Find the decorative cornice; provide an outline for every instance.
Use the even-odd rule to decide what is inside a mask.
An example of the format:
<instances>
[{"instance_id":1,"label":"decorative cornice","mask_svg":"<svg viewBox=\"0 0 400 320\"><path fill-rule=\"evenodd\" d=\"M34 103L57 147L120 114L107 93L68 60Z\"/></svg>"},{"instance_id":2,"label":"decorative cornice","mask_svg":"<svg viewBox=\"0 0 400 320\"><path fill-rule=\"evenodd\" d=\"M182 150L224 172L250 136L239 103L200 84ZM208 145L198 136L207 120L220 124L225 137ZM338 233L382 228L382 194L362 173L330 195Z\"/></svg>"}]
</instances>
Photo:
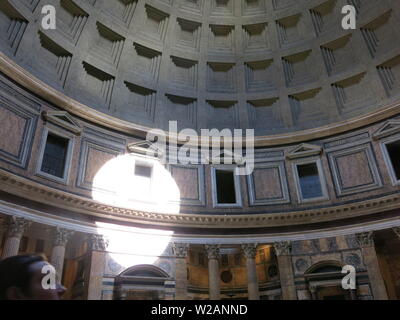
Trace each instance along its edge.
<instances>
[{"instance_id":1,"label":"decorative cornice","mask_svg":"<svg viewBox=\"0 0 400 320\"><path fill-rule=\"evenodd\" d=\"M220 255L220 245L216 244L212 244L210 245L205 245L204 247L206 251L208 259L218 259Z\"/></svg>"},{"instance_id":2,"label":"decorative cornice","mask_svg":"<svg viewBox=\"0 0 400 320\"><path fill-rule=\"evenodd\" d=\"M307 157L315 155L320 155L322 152L322 147L303 143L296 147L292 150L287 153L286 156L289 159L294 159Z\"/></svg>"},{"instance_id":3,"label":"decorative cornice","mask_svg":"<svg viewBox=\"0 0 400 320\"><path fill-rule=\"evenodd\" d=\"M365 247L372 246L374 245L373 232L374 231L371 231L367 232L359 233L355 235L356 237L357 243L358 243L360 247Z\"/></svg>"},{"instance_id":4,"label":"decorative cornice","mask_svg":"<svg viewBox=\"0 0 400 320\"><path fill-rule=\"evenodd\" d=\"M286 241L300 241L324 238L342 237L362 232L384 230L400 227L400 219L396 216L378 221L362 222L344 226L320 228L313 231L309 231L299 230L295 232L285 231L278 232L265 230L265 233L255 234L246 233L242 234L227 235L215 233L211 238L203 229L194 234L182 234L177 231L174 232L173 236L163 234L162 237L165 237L165 241L187 243L191 245L217 244L226 245L240 245L244 243L256 243L271 244L275 242ZM74 217L59 216L45 212L22 206L21 204L10 203L0 199L0 214L5 218L11 215L22 217L32 222L48 226L53 228L60 227L72 230L79 233L98 234L98 226L94 218L91 223ZM159 237L159 233L155 231L154 236ZM119 224L115 220L114 223Z\"/></svg>"},{"instance_id":5,"label":"decorative cornice","mask_svg":"<svg viewBox=\"0 0 400 320\"><path fill-rule=\"evenodd\" d=\"M249 259L253 259L256 257L257 249L257 245L259 244L253 243L249 243L245 244L242 244L241 247L243 251L246 258Z\"/></svg>"},{"instance_id":6,"label":"decorative cornice","mask_svg":"<svg viewBox=\"0 0 400 320\"><path fill-rule=\"evenodd\" d=\"M94 123L116 130L141 137L145 137L151 128L122 120L95 110L69 97L35 77L3 53L0 53L0 68L2 72L24 87L48 101L70 113ZM393 103L374 111L356 118L344 120L340 122L317 128L300 131L296 131L277 135L255 137L255 144L256 147L281 145L313 140L324 137L331 136L384 120L400 113L398 103ZM173 142L178 142L178 136L168 133L168 139ZM209 143L209 138L200 141L200 144ZM199 140L193 137L189 140L197 143ZM225 143L230 141L226 139Z\"/></svg>"},{"instance_id":7,"label":"decorative cornice","mask_svg":"<svg viewBox=\"0 0 400 320\"><path fill-rule=\"evenodd\" d=\"M107 249L109 242L109 240L104 238L105 237L101 234L90 234L88 237L88 245L90 250L93 251L104 251Z\"/></svg>"},{"instance_id":8,"label":"decorative cornice","mask_svg":"<svg viewBox=\"0 0 400 320\"><path fill-rule=\"evenodd\" d=\"M229 164L235 164L239 166L243 166L246 162L245 158L240 154L235 153L229 150L223 149L219 154L215 155L210 155L206 156L206 159L208 163L213 164L218 164L222 163Z\"/></svg>"},{"instance_id":9,"label":"decorative cornice","mask_svg":"<svg viewBox=\"0 0 400 320\"><path fill-rule=\"evenodd\" d=\"M147 141L141 141L129 144L127 148L130 153L134 153L151 157L156 158L161 158L165 155L164 154L162 150L158 148L156 144L146 140Z\"/></svg>"},{"instance_id":10,"label":"decorative cornice","mask_svg":"<svg viewBox=\"0 0 400 320\"><path fill-rule=\"evenodd\" d=\"M35 201L39 199L45 204L91 216L105 218L112 216L113 220L135 223L144 225L195 228L217 228L221 229L246 228L262 228L292 225L312 224L361 216L400 208L400 193L393 194L374 199L370 199L348 204L338 205L329 207L278 213L232 215L216 215L187 214L183 213L173 214L156 213L117 207L100 203L91 199L55 189L16 175L0 168L0 190Z\"/></svg>"},{"instance_id":11,"label":"decorative cornice","mask_svg":"<svg viewBox=\"0 0 400 320\"><path fill-rule=\"evenodd\" d=\"M9 216L5 223L5 225L7 229L7 237L12 237L21 238L23 234L31 224L31 222L21 217Z\"/></svg>"},{"instance_id":12,"label":"decorative cornice","mask_svg":"<svg viewBox=\"0 0 400 320\"><path fill-rule=\"evenodd\" d=\"M387 121L372 135L372 136L374 140L378 140L388 136L396 134L400 132L400 120L398 119L391 119Z\"/></svg>"},{"instance_id":13,"label":"decorative cornice","mask_svg":"<svg viewBox=\"0 0 400 320\"><path fill-rule=\"evenodd\" d=\"M54 235L53 242L53 246L60 246L65 247L69 240L72 235L73 235L74 231L67 229L57 227L55 230Z\"/></svg>"},{"instance_id":14,"label":"decorative cornice","mask_svg":"<svg viewBox=\"0 0 400 320\"><path fill-rule=\"evenodd\" d=\"M288 255L290 255L292 246L290 241L283 241L281 242L275 242L273 245L274 249L277 256Z\"/></svg>"},{"instance_id":15,"label":"decorative cornice","mask_svg":"<svg viewBox=\"0 0 400 320\"><path fill-rule=\"evenodd\" d=\"M182 243L174 242L172 245L172 247L174 254L177 258L186 258L188 254L189 244L187 243Z\"/></svg>"},{"instance_id":16,"label":"decorative cornice","mask_svg":"<svg viewBox=\"0 0 400 320\"><path fill-rule=\"evenodd\" d=\"M82 133L82 128L68 112L62 111L43 111L42 114L42 118L46 121L53 123L64 128L69 131L73 132L74 134L79 135Z\"/></svg>"}]
</instances>

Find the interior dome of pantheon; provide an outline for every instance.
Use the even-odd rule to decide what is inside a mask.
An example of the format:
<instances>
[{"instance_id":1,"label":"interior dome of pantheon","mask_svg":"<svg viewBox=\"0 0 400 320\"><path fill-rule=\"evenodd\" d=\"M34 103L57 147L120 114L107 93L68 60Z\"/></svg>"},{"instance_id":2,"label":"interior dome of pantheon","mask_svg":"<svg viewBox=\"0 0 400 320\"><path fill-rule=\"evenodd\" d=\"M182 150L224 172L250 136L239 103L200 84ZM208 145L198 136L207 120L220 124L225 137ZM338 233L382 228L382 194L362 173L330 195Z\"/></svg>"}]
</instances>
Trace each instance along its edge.
<instances>
[{"instance_id":1,"label":"interior dome of pantheon","mask_svg":"<svg viewBox=\"0 0 400 320\"><path fill-rule=\"evenodd\" d=\"M363 300L400 299L400 0L0 0L0 253L2 259L21 254L44 254L56 268L58 280L67 288L64 299L114 300L177 299L322 300L326 299ZM349 290L342 288L342 267L351 265L356 271L357 285ZM213 130L213 143L203 132Z\"/></svg>"}]
</instances>

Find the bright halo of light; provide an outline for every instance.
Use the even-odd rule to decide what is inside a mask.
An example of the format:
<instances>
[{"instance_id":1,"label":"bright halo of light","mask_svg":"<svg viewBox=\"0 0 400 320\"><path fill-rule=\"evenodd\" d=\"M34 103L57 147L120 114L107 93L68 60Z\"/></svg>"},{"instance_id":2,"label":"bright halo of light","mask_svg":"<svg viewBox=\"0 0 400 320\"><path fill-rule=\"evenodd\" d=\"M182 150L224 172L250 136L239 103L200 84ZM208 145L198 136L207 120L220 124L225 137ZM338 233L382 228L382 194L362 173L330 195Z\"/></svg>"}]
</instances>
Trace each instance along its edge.
<instances>
[{"instance_id":1,"label":"bright halo of light","mask_svg":"<svg viewBox=\"0 0 400 320\"><path fill-rule=\"evenodd\" d=\"M97 201L102 203L120 207L150 212L176 214L180 212L180 192L176 183L167 169L155 159L147 158L126 154L117 157L107 162L96 174L93 180L92 193L92 198ZM147 166L151 168L151 178L141 176L135 173L135 169L136 165L143 166Z\"/></svg>"},{"instance_id":2,"label":"bright halo of light","mask_svg":"<svg viewBox=\"0 0 400 320\"><path fill-rule=\"evenodd\" d=\"M102 234L109 242L107 249L111 258L121 267L121 271L136 265L147 264L154 264L158 258L165 250L170 242L173 231L167 231L151 229L147 229L117 225L99 222L96 222L98 234Z\"/></svg>"}]
</instances>

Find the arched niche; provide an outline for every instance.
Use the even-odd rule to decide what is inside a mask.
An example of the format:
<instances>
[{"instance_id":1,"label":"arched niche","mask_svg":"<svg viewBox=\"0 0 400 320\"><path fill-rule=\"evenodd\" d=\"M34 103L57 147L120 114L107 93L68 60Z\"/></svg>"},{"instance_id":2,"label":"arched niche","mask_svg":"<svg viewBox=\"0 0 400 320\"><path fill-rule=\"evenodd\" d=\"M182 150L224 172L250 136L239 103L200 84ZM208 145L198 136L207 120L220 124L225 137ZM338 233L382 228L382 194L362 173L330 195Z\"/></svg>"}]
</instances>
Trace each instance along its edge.
<instances>
[{"instance_id":1,"label":"arched niche","mask_svg":"<svg viewBox=\"0 0 400 320\"><path fill-rule=\"evenodd\" d=\"M115 279L115 296L117 300L158 300L171 299L173 294L170 290L174 288L175 283L171 277L163 270L153 265L138 265L129 268L120 273Z\"/></svg>"},{"instance_id":2,"label":"arched niche","mask_svg":"<svg viewBox=\"0 0 400 320\"><path fill-rule=\"evenodd\" d=\"M345 290L342 285L342 281L346 274L341 272L344 265L342 262L333 260L328 260L316 263L310 267L305 271L304 275L310 294L312 300L356 300L356 294L355 290Z\"/></svg>"}]
</instances>

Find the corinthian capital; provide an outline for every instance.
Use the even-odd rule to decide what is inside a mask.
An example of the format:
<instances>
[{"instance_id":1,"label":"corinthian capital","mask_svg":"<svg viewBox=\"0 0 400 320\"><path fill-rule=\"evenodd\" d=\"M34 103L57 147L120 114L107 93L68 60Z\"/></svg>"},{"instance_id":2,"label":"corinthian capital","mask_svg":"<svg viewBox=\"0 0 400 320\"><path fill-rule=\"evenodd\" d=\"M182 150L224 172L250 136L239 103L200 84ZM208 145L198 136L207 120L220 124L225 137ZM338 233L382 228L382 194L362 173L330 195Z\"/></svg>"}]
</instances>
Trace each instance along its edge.
<instances>
[{"instance_id":1,"label":"corinthian capital","mask_svg":"<svg viewBox=\"0 0 400 320\"><path fill-rule=\"evenodd\" d=\"M373 232L371 231L369 232L365 232L356 234L355 236L358 243L360 247L372 246L374 245Z\"/></svg>"},{"instance_id":2,"label":"corinthian capital","mask_svg":"<svg viewBox=\"0 0 400 320\"><path fill-rule=\"evenodd\" d=\"M90 234L88 241L89 249L93 251L105 251L108 246L109 242L102 234Z\"/></svg>"},{"instance_id":3,"label":"corinthian capital","mask_svg":"<svg viewBox=\"0 0 400 320\"><path fill-rule=\"evenodd\" d=\"M217 245L213 244L211 245L205 245L205 249L207 253L208 259L218 259L220 254L220 245Z\"/></svg>"},{"instance_id":4,"label":"corinthian capital","mask_svg":"<svg viewBox=\"0 0 400 320\"><path fill-rule=\"evenodd\" d=\"M181 258L186 258L188 254L189 244L187 243L173 243L172 246L173 251L176 257Z\"/></svg>"},{"instance_id":5,"label":"corinthian capital","mask_svg":"<svg viewBox=\"0 0 400 320\"><path fill-rule=\"evenodd\" d=\"M23 234L26 230L31 224L31 222L22 217L9 216L6 222L7 232L7 236L10 237L16 237L21 238Z\"/></svg>"},{"instance_id":6,"label":"corinthian capital","mask_svg":"<svg viewBox=\"0 0 400 320\"><path fill-rule=\"evenodd\" d=\"M57 227L54 233L53 244L53 246L61 246L65 247L70 238L73 234L74 232L71 230L66 229Z\"/></svg>"},{"instance_id":7,"label":"corinthian capital","mask_svg":"<svg viewBox=\"0 0 400 320\"><path fill-rule=\"evenodd\" d=\"M241 246L245 256L248 259L253 259L256 257L257 249L257 244L255 243L250 243L246 244L242 244Z\"/></svg>"},{"instance_id":8,"label":"corinthian capital","mask_svg":"<svg viewBox=\"0 0 400 320\"><path fill-rule=\"evenodd\" d=\"M289 241L283 241L281 242L277 242L273 244L275 251L275 252L277 256L286 255L290 255L291 251L291 242Z\"/></svg>"}]
</instances>

